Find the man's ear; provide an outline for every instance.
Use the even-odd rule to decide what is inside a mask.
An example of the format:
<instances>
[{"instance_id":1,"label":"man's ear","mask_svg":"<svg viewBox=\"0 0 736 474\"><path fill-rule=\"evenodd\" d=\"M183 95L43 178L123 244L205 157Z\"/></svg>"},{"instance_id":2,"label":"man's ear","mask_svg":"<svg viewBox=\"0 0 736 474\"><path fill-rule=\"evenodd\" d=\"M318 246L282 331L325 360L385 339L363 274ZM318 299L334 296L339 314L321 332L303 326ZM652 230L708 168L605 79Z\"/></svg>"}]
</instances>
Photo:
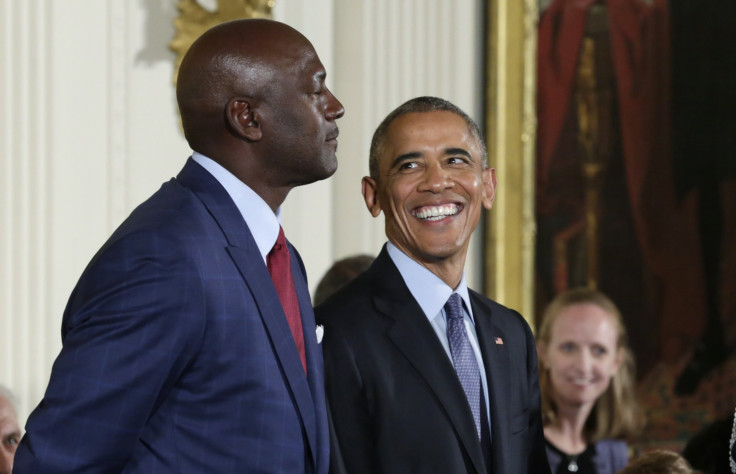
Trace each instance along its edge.
<instances>
[{"instance_id":1,"label":"man's ear","mask_svg":"<svg viewBox=\"0 0 736 474\"><path fill-rule=\"evenodd\" d=\"M487 168L483 170L482 169L483 191L482 203L486 210L490 210L495 199L495 196L497 184L495 170L494 168Z\"/></svg>"},{"instance_id":2,"label":"man's ear","mask_svg":"<svg viewBox=\"0 0 736 474\"><path fill-rule=\"evenodd\" d=\"M226 107L226 118L231 128L240 136L250 141L257 141L261 139L262 133L260 119L254 108L251 99L244 97L236 97L229 100Z\"/></svg>"},{"instance_id":3,"label":"man's ear","mask_svg":"<svg viewBox=\"0 0 736 474\"><path fill-rule=\"evenodd\" d=\"M381 211L381 207L378 195L377 184L375 180L367 176L362 178L362 192L366 206L373 217L378 217Z\"/></svg>"}]
</instances>

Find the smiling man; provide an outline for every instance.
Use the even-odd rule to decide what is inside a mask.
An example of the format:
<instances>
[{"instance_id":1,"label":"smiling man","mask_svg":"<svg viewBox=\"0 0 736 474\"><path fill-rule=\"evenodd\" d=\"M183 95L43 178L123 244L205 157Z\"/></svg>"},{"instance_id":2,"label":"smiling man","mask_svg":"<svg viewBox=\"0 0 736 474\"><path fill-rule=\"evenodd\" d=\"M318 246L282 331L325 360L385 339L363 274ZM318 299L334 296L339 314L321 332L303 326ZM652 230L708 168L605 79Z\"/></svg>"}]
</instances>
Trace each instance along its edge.
<instances>
[{"instance_id":1,"label":"smiling man","mask_svg":"<svg viewBox=\"0 0 736 474\"><path fill-rule=\"evenodd\" d=\"M529 327L520 315L467 288L463 269L470 239L484 208L491 209L496 189L495 170L488 167L485 146L478 126L459 108L440 98L420 97L408 101L388 115L374 133L370 154L370 177L363 178L362 189L367 208L375 218L383 211L388 241L372 266L316 309L317 320L325 326L323 343L328 399L332 425L332 472L371 473L442 472L447 473L526 473L549 472L544 452L535 344Z\"/></svg>"}]
</instances>

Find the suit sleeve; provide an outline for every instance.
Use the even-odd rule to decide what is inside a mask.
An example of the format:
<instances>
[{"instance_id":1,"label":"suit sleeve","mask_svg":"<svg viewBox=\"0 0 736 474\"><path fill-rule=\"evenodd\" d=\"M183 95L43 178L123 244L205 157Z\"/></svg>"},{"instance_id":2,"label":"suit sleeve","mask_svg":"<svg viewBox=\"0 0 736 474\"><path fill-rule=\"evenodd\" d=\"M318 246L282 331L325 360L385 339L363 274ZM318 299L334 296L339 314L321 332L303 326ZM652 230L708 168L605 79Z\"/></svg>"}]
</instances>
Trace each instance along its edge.
<instances>
[{"instance_id":1,"label":"suit sleeve","mask_svg":"<svg viewBox=\"0 0 736 474\"><path fill-rule=\"evenodd\" d=\"M330 425L331 451L330 473L335 474L371 474L379 471L375 459L375 448L366 397L360 372L353 350L341 334L339 329L326 323L323 346L325 365L325 375Z\"/></svg>"},{"instance_id":2,"label":"suit sleeve","mask_svg":"<svg viewBox=\"0 0 736 474\"><path fill-rule=\"evenodd\" d=\"M25 435L16 453L14 473L101 473L122 471L138 443L147 422L198 349L204 329L204 300L202 286L192 260L182 248L177 237L151 233L140 233L127 236L103 248L84 273L71 297L65 313L62 334L63 347L54 364L45 396L28 421Z\"/></svg>"},{"instance_id":3,"label":"suit sleeve","mask_svg":"<svg viewBox=\"0 0 736 474\"><path fill-rule=\"evenodd\" d=\"M524 328L526 340L527 356L526 354L529 394L529 405L530 409L529 424L529 466L528 473L550 474L550 470L545 447L541 413L541 402L538 369L538 364L535 340L528 325L524 321Z\"/></svg>"}]
</instances>

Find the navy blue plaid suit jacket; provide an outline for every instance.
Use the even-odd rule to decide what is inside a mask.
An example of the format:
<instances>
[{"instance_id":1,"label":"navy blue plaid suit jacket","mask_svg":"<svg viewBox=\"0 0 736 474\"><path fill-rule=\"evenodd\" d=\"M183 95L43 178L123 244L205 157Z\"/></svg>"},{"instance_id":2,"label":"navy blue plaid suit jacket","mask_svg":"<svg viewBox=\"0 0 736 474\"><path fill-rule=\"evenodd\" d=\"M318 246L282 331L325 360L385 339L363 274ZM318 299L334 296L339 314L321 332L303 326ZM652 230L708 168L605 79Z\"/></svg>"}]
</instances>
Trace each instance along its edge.
<instances>
[{"instance_id":1,"label":"navy blue plaid suit jacket","mask_svg":"<svg viewBox=\"0 0 736 474\"><path fill-rule=\"evenodd\" d=\"M167 183L130 215L93 258L74 289L63 317L63 348L54 364L46 395L27 421L27 432L16 454L14 473L250 473L327 473L329 450L321 352L316 339L314 318L303 265L295 249L291 247L293 272L303 320L308 370L306 377L275 289L251 233L228 194L208 172L190 158L179 176Z\"/></svg>"}]
</instances>

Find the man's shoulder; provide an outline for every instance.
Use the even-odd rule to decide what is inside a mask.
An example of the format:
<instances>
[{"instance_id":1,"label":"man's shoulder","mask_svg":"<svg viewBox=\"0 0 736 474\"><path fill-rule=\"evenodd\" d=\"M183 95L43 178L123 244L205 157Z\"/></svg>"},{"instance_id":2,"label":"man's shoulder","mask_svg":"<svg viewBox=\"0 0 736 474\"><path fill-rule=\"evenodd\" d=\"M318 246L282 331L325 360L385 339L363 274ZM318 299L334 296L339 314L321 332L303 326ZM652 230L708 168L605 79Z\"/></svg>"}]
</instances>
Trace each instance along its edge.
<instances>
[{"instance_id":1,"label":"man's shoulder","mask_svg":"<svg viewBox=\"0 0 736 474\"><path fill-rule=\"evenodd\" d=\"M515 340L521 340L532 341L533 337L531 328L527 320L517 311L474 291L469 289L470 298L473 309L474 318L486 318L487 324L491 324L499 333Z\"/></svg>"},{"instance_id":2,"label":"man's shoulder","mask_svg":"<svg viewBox=\"0 0 736 474\"><path fill-rule=\"evenodd\" d=\"M173 179L163 184L160 189L138 205L120 225L114 234L127 233L139 231L171 231L175 234L177 230L196 227L192 219L194 215L198 210L197 201L194 196Z\"/></svg>"},{"instance_id":3,"label":"man's shoulder","mask_svg":"<svg viewBox=\"0 0 736 474\"><path fill-rule=\"evenodd\" d=\"M468 290L473 308L474 313L480 311L494 318L507 319L511 321L525 321L522 315L515 310L504 305L478 292L468 288Z\"/></svg>"}]
</instances>

